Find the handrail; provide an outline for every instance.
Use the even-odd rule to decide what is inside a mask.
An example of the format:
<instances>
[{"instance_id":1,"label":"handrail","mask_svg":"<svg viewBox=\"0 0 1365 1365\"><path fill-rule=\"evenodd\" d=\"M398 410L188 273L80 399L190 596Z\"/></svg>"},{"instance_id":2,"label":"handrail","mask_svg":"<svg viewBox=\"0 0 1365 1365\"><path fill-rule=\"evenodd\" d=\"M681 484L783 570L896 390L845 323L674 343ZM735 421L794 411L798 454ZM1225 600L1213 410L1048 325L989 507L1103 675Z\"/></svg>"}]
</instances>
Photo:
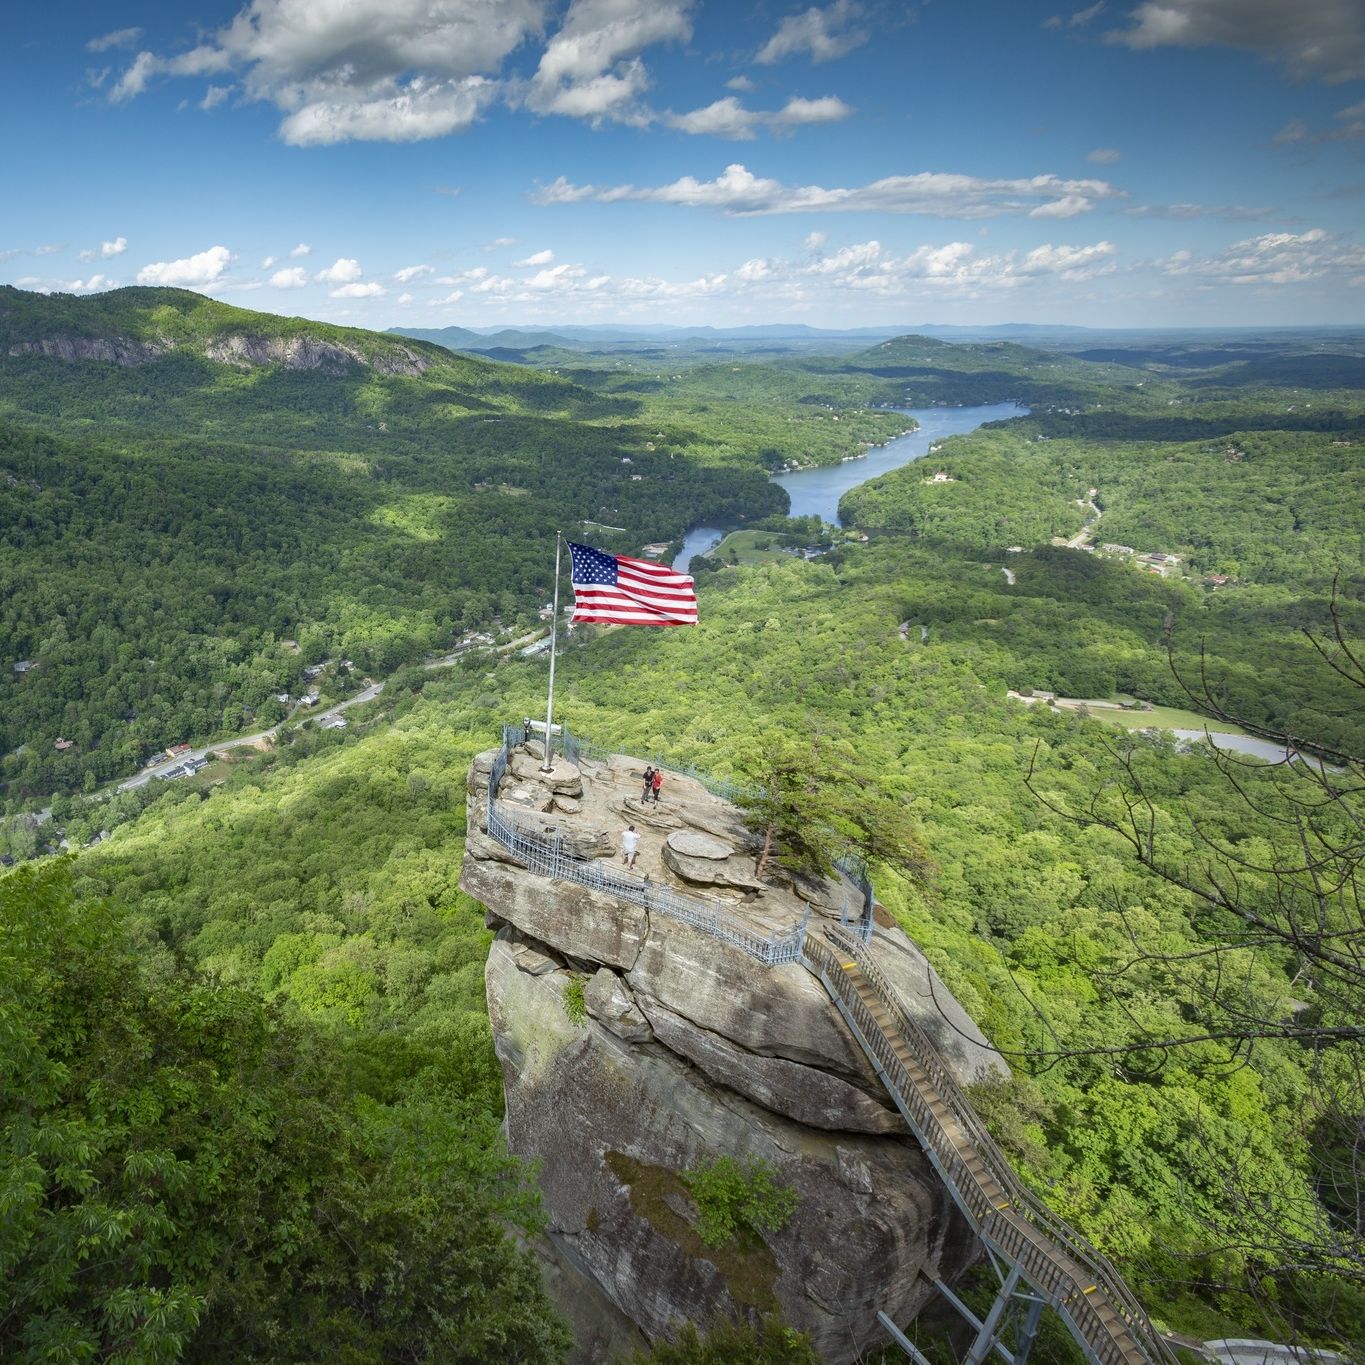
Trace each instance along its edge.
<instances>
[{"instance_id":1,"label":"handrail","mask_svg":"<svg viewBox=\"0 0 1365 1365\"><path fill-rule=\"evenodd\" d=\"M486 815L487 833L528 869L553 879L571 881L678 919L721 941L729 943L768 966L799 963L809 917L809 910L798 925L784 934L772 932L765 938L754 933L719 900L683 895L670 887L565 851L558 829L548 838L543 829L534 829L498 807L497 792L507 767L511 740L523 727L504 727L504 742L489 772Z\"/></svg>"},{"instance_id":2,"label":"handrail","mask_svg":"<svg viewBox=\"0 0 1365 1365\"><path fill-rule=\"evenodd\" d=\"M858 935L831 924L824 935L855 963L904 1039L924 1080L912 1076L858 993L833 949L811 934L804 945L807 962L851 1013L888 1087L924 1139L927 1153L979 1234L1052 1299L1085 1338L1096 1358L1106 1364L1132 1361L1094 1301L1099 1294L1145 1358L1155 1365L1173 1365L1176 1359L1111 1262L1021 1183L927 1035L903 1008L897 994ZM931 1101L938 1099L957 1131L950 1131Z\"/></svg>"},{"instance_id":3,"label":"handrail","mask_svg":"<svg viewBox=\"0 0 1365 1365\"><path fill-rule=\"evenodd\" d=\"M809 909L798 928L762 939L741 926L719 900L705 901L564 851L558 830L549 838L498 809L497 794L512 748L526 741L529 727L503 725L503 744L490 770L487 797L487 832L523 865L546 876L574 881L679 919L737 947L767 965L800 962L822 980L845 1013L878 1072L953 1197L980 1237L1053 1303L1098 1365L1133 1365L1138 1356L1150 1365L1177 1365L1177 1359L1111 1262L1021 1182L927 1034L907 1012L869 947L874 893L864 867L840 864L840 869L863 894L863 912L856 925L824 925L827 943L807 933ZM919 1077L913 1075L845 970L836 949L852 960L905 1043ZM566 727L564 752L571 758L608 758L612 752L569 734ZM704 783L715 792L723 784Z\"/></svg>"}]
</instances>

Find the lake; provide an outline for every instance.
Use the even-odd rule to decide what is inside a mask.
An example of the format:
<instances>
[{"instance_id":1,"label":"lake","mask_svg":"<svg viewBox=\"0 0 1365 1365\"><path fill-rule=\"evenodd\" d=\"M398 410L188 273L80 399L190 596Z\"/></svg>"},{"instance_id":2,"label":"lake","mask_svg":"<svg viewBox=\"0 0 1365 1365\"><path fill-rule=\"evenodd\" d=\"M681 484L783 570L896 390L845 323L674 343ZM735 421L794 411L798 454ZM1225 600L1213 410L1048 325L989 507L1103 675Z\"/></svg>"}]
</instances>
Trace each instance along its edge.
<instances>
[{"instance_id":1,"label":"lake","mask_svg":"<svg viewBox=\"0 0 1365 1365\"><path fill-rule=\"evenodd\" d=\"M773 481L787 490L791 503L790 516L818 515L821 519L838 525L838 503L843 494L858 485L925 456L930 447L948 436L969 432L986 423L1025 416L1029 409L1012 403L966 407L898 410L919 422L916 430L868 451L866 456L831 465L798 470L774 476ZM701 526L690 529L672 566L684 572L694 555L705 554L722 540L726 532L721 528Z\"/></svg>"}]
</instances>

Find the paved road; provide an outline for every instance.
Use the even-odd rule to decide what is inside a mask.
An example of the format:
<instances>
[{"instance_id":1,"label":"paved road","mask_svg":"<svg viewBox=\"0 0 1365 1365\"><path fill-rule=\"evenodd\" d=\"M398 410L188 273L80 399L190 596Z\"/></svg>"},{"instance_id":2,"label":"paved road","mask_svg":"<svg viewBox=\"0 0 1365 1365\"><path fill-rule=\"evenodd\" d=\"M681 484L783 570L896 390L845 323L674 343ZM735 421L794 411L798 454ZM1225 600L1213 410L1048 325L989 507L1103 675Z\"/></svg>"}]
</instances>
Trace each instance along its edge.
<instances>
[{"instance_id":1,"label":"paved road","mask_svg":"<svg viewBox=\"0 0 1365 1365\"><path fill-rule=\"evenodd\" d=\"M303 708L296 706L284 722L256 733L208 744L144 769L133 777L119 784L118 791L127 791L143 786L150 780L180 765L188 758L202 758L208 753L243 747L261 747L265 741L273 738L284 724L295 718ZM383 691L384 682L371 684L354 696L323 711L309 714L309 718L319 722L336 715L351 707L372 700Z\"/></svg>"}]
</instances>

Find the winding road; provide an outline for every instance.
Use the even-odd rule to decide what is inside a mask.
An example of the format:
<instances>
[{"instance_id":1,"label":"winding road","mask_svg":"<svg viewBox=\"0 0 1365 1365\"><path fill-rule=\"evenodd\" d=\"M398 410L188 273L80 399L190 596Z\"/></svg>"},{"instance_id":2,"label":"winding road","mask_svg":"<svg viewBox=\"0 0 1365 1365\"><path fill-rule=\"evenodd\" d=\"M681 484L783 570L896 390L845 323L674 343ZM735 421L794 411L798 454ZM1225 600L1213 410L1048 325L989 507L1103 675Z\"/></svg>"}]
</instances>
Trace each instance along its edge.
<instances>
[{"instance_id":1,"label":"winding road","mask_svg":"<svg viewBox=\"0 0 1365 1365\"><path fill-rule=\"evenodd\" d=\"M301 709L296 706L288 718L276 725L252 734L216 742L191 750L142 770L136 775L118 784L117 791L133 790L183 764L186 760L203 758L209 753L244 747L262 747L265 741L272 739ZM354 696L309 717L320 723L343 712L350 707L372 700L383 691L384 682L370 684Z\"/></svg>"}]
</instances>

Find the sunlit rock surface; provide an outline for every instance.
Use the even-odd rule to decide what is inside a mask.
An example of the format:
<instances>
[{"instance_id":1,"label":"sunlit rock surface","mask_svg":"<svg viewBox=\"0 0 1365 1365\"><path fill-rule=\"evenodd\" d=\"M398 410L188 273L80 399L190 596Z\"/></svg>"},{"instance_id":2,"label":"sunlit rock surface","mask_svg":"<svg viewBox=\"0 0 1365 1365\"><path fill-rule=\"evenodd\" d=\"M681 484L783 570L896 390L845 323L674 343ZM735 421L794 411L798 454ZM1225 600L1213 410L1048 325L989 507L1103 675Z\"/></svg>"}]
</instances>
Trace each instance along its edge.
<instances>
[{"instance_id":1,"label":"sunlit rock surface","mask_svg":"<svg viewBox=\"0 0 1365 1365\"><path fill-rule=\"evenodd\" d=\"M625 1317L651 1337L670 1336L681 1322L776 1312L812 1337L824 1359L845 1362L884 1337L874 1318L879 1309L904 1322L928 1300L930 1274L952 1279L975 1254L975 1243L817 979L797 963L768 968L729 942L624 898L523 870L484 829L490 755L479 755L469 774L469 833L461 886L484 905L499 932L485 969L488 1007L504 1081L510 1150L537 1162L557 1265L546 1283L574 1286L573 1318L582 1360L597 1359L582 1298L585 1284L598 1287L603 1323ZM539 755L514 756L499 798L525 824L623 873L619 835L632 823L641 836L636 875L708 904L758 938L787 933L809 916L810 930L858 899L852 888L755 881L753 841L734 809L689 780L669 773L660 805L640 805L642 762L622 757L541 774ZM788 1225L746 1246L707 1249L697 1231L698 1212L679 1175L724 1155L763 1158L799 1199ZM1004 1067L913 945L897 928L877 928L877 955L964 1083ZM554 808L557 795L579 803L571 814Z\"/></svg>"}]
</instances>

